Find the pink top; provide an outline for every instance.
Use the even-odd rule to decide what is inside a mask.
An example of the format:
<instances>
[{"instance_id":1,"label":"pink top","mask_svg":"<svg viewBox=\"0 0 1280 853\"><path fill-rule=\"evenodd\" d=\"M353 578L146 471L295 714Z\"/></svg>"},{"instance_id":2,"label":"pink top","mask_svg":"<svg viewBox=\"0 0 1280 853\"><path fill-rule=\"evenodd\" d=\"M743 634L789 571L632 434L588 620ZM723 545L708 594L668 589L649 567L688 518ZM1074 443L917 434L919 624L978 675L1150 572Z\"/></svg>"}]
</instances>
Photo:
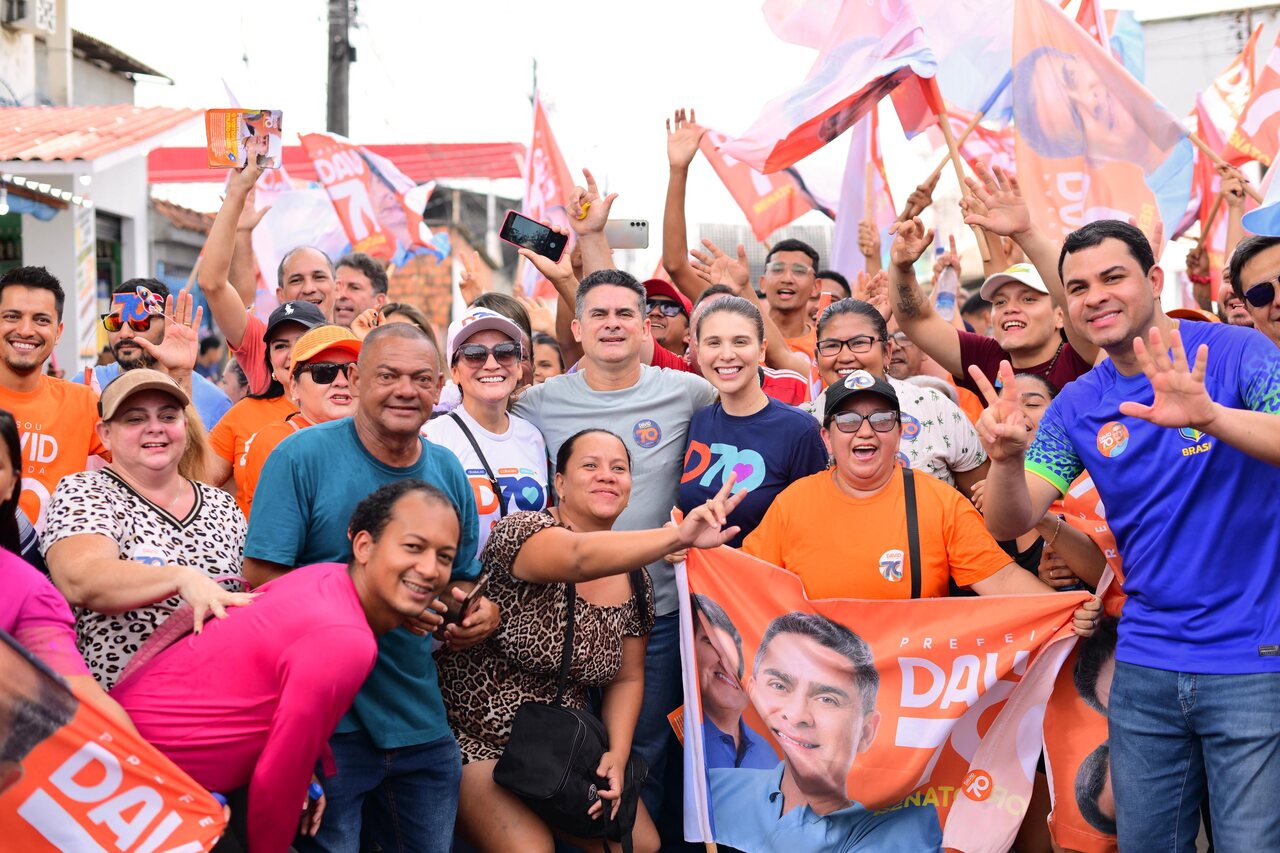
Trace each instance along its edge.
<instances>
[{"instance_id":1,"label":"pink top","mask_svg":"<svg viewBox=\"0 0 1280 853\"><path fill-rule=\"evenodd\" d=\"M208 790L225 793L248 784L248 842L251 850L286 850L294 836L316 760L324 756L327 772L332 772L327 741L376 662L377 646L345 564L318 564L297 569L258 588L261 595L249 606L233 609L224 620L209 620L201 635L191 635L164 650L111 692L128 713L141 735Z\"/></svg>"},{"instance_id":2,"label":"pink top","mask_svg":"<svg viewBox=\"0 0 1280 853\"><path fill-rule=\"evenodd\" d=\"M249 310L241 346L232 351L246 378L250 393L262 393L269 387L271 376L265 363L266 345L264 338L267 324Z\"/></svg>"},{"instance_id":3,"label":"pink top","mask_svg":"<svg viewBox=\"0 0 1280 853\"><path fill-rule=\"evenodd\" d=\"M77 647L74 621L68 603L47 578L32 566L13 553L0 548L0 589L5 590L0 597L0 630L4 630L56 672L65 676L88 675L89 671Z\"/></svg>"}]
</instances>

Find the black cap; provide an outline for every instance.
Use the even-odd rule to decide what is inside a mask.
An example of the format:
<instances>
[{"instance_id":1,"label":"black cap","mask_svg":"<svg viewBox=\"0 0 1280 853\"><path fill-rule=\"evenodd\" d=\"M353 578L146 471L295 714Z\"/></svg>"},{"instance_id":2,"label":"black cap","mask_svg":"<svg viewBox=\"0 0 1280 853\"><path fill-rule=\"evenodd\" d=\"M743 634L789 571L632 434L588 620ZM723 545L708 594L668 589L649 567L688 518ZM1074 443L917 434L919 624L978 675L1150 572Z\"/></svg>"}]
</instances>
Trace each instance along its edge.
<instances>
[{"instance_id":1,"label":"black cap","mask_svg":"<svg viewBox=\"0 0 1280 853\"><path fill-rule=\"evenodd\" d=\"M270 314L263 340L269 340L280 325L290 322L297 323L309 331L328 322L318 307L312 303L300 300L295 300L281 304Z\"/></svg>"},{"instance_id":2,"label":"black cap","mask_svg":"<svg viewBox=\"0 0 1280 853\"><path fill-rule=\"evenodd\" d=\"M894 388L886 379L878 378L864 370L856 370L826 388L823 424L827 425L850 397L862 393L874 393L891 403L894 411L900 411L899 399Z\"/></svg>"}]
</instances>

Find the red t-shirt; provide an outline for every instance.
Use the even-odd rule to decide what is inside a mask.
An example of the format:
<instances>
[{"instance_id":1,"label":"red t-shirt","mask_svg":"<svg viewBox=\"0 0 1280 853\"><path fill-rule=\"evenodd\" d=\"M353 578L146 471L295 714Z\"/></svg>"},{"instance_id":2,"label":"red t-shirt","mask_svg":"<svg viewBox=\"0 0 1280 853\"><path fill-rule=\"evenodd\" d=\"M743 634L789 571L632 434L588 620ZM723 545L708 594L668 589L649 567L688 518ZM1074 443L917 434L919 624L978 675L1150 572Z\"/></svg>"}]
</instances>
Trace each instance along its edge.
<instances>
[{"instance_id":1,"label":"red t-shirt","mask_svg":"<svg viewBox=\"0 0 1280 853\"><path fill-rule=\"evenodd\" d=\"M809 400L809 383L804 377L793 371L760 367L762 390L770 397L788 405L797 406ZM677 370L700 375L689 362L660 346L654 342L650 366Z\"/></svg>"},{"instance_id":2,"label":"red t-shirt","mask_svg":"<svg viewBox=\"0 0 1280 853\"><path fill-rule=\"evenodd\" d=\"M994 338L964 331L958 331L963 375L955 377L957 386L981 395L968 373L969 365L977 365L989 381L995 384L1001 360L1011 360L1010 354L1001 347ZM1068 383L1087 373L1093 366L1082 358L1069 343L1064 342L1055 356L1040 364L1015 369L1015 373L1026 373L1044 376L1060 390Z\"/></svg>"}]
</instances>

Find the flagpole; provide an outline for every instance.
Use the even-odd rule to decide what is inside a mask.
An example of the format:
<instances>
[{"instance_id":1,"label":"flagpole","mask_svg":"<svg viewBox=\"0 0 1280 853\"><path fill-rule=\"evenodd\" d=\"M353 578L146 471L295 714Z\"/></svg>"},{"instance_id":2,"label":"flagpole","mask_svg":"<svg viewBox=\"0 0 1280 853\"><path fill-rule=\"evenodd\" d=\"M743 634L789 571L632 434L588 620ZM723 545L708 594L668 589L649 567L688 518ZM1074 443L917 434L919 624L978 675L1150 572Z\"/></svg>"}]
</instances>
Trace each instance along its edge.
<instances>
[{"instance_id":1,"label":"flagpole","mask_svg":"<svg viewBox=\"0 0 1280 853\"><path fill-rule=\"evenodd\" d=\"M1207 240L1211 234L1213 226L1219 212L1223 205L1225 198L1224 193L1220 190L1217 195L1216 200L1211 210L1209 217L1202 227L1200 236L1197 243L1197 250L1203 250Z\"/></svg>"},{"instance_id":2,"label":"flagpole","mask_svg":"<svg viewBox=\"0 0 1280 853\"><path fill-rule=\"evenodd\" d=\"M864 219L874 221L873 216L874 202L872 197L874 166L869 157L866 167L864 189Z\"/></svg>"},{"instance_id":3,"label":"flagpole","mask_svg":"<svg viewBox=\"0 0 1280 853\"><path fill-rule=\"evenodd\" d=\"M985 111L976 114L956 141L957 146L962 146L971 134L976 128L985 115ZM926 186L939 176L951 160L950 152L947 153L941 161L922 183Z\"/></svg>"},{"instance_id":4,"label":"flagpole","mask_svg":"<svg viewBox=\"0 0 1280 853\"><path fill-rule=\"evenodd\" d=\"M1188 133L1188 137L1193 144L1198 149L1217 166L1228 166L1227 162L1195 133ZM1258 203L1263 203L1263 196L1246 178L1243 182L1245 192Z\"/></svg>"},{"instance_id":5,"label":"flagpole","mask_svg":"<svg viewBox=\"0 0 1280 853\"><path fill-rule=\"evenodd\" d=\"M957 141L951 128L949 117L945 109L937 114L938 119L962 193L965 198L969 198L972 194L966 182ZM976 239L983 263L989 262L991 258L984 231L979 225L971 225Z\"/></svg>"}]
</instances>

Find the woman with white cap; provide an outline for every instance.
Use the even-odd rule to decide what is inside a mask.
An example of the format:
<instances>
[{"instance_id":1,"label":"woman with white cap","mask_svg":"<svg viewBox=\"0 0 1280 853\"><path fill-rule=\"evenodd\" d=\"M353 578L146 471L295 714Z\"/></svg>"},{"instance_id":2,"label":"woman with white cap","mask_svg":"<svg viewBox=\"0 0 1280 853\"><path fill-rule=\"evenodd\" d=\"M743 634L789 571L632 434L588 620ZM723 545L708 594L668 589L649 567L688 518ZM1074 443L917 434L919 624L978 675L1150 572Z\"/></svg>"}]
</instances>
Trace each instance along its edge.
<instances>
[{"instance_id":1,"label":"woman with white cap","mask_svg":"<svg viewBox=\"0 0 1280 853\"><path fill-rule=\"evenodd\" d=\"M186 414L189 396L171 377L147 368L127 371L103 391L98 434L113 456L111 464L103 469L73 474L62 479L51 498L42 547L53 580L75 610L78 643L93 676L106 688L112 686L134 653L184 600L193 606L197 632L207 614L222 619L226 607L250 604L254 596L234 591L232 579L240 574L246 524L232 497L220 489L182 476L178 465L187 447Z\"/></svg>"},{"instance_id":2,"label":"woman with white cap","mask_svg":"<svg viewBox=\"0 0 1280 853\"><path fill-rule=\"evenodd\" d=\"M361 340L349 330L335 325L322 325L307 332L293 345L290 370L292 377L287 394L298 411L263 427L246 442L237 477L239 504L250 512L254 494L264 464L273 449L286 438L301 429L352 415L357 405L349 371L359 357Z\"/></svg>"},{"instance_id":3,"label":"woman with white cap","mask_svg":"<svg viewBox=\"0 0 1280 853\"><path fill-rule=\"evenodd\" d=\"M482 550L494 525L506 515L522 511L540 511L548 505L548 462L544 438L534 425L507 412L509 401L520 380L523 362L522 331L516 323L491 309L474 306L448 328L447 355L453 381L461 393L461 406L428 422L423 431L429 440L450 450L457 456L473 486L479 517L479 545Z\"/></svg>"}]
</instances>

